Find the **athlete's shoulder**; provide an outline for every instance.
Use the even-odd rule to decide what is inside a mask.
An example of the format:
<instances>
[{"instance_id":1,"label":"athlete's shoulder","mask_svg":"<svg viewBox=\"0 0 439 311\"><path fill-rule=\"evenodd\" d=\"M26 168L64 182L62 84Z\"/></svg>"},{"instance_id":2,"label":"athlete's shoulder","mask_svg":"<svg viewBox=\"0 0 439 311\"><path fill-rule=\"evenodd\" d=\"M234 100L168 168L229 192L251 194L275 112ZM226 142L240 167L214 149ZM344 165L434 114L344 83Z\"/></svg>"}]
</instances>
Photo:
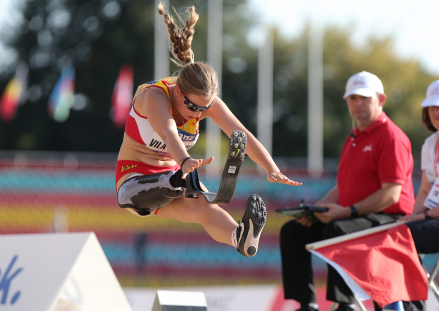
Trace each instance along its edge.
<instances>
[{"instance_id":1,"label":"athlete's shoulder","mask_svg":"<svg viewBox=\"0 0 439 311\"><path fill-rule=\"evenodd\" d=\"M171 87L175 84L177 77L167 77L169 78L159 79L161 80L156 80L142 84L138 87L134 96L135 97L145 90L148 89L158 90L158 89L165 93L168 97L170 96L170 92L169 87Z\"/></svg>"},{"instance_id":2,"label":"athlete's shoulder","mask_svg":"<svg viewBox=\"0 0 439 311\"><path fill-rule=\"evenodd\" d=\"M169 84L176 84L177 78L176 76L171 76L173 77L169 77L159 80L160 81L162 82L160 83Z\"/></svg>"}]
</instances>

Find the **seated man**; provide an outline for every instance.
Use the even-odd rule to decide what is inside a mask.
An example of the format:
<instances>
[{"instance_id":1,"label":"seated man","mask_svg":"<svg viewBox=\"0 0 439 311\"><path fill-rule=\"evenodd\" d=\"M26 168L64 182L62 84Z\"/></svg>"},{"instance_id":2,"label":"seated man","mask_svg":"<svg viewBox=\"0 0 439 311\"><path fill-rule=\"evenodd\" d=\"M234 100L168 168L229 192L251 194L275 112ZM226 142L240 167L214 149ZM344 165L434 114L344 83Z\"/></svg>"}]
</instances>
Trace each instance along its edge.
<instances>
[{"instance_id":1,"label":"seated man","mask_svg":"<svg viewBox=\"0 0 439 311\"><path fill-rule=\"evenodd\" d=\"M282 227L280 236L283 282L286 299L294 299L301 304L300 310L318 311L311 261L311 255L305 248L306 244L392 222L412 212L414 203L412 180L413 161L410 142L406 135L382 112L386 99L382 83L378 77L370 73L364 71L354 75L348 80L344 97L351 117L356 121L357 125L345 142L340 159L336 186L322 199L317 204L327 207L329 211L315 214L319 221L308 217L298 218L288 222ZM343 280L333 268L328 267L327 300L339 302L338 310L355 310L353 294Z\"/></svg>"}]
</instances>

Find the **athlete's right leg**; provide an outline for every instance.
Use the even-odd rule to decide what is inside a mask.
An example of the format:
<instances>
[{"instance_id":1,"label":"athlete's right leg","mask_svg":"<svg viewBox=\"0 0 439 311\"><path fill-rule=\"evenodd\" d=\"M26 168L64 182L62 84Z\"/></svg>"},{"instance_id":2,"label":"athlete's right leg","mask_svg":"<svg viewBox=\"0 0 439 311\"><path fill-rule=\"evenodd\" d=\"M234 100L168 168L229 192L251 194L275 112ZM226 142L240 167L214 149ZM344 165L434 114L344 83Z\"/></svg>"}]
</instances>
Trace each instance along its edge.
<instances>
[{"instance_id":1,"label":"athlete's right leg","mask_svg":"<svg viewBox=\"0 0 439 311\"><path fill-rule=\"evenodd\" d=\"M169 218L188 223L200 223L212 237L217 241L233 245L231 235L238 225L231 216L217 205L207 203L204 198L196 199L189 199L182 196L183 192L183 188L175 188L171 186L169 181L175 172L164 172L133 177L125 181L120 187L118 193L118 202L120 207L140 216L149 216L155 213L164 218Z\"/></svg>"},{"instance_id":2,"label":"athlete's right leg","mask_svg":"<svg viewBox=\"0 0 439 311\"><path fill-rule=\"evenodd\" d=\"M227 212L217 205L208 203L204 198L194 199L189 199L182 196L156 211L156 215L163 218L173 219L181 222L190 223L197 223L202 225L210 236L215 240L219 242L228 244L233 246L232 239L231 240L232 233L237 227L238 225L232 217Z\"/></svg>"},{"instance_id":3,"label":"athlete's right leg","mask_svg":"<svg viewBox=\"0 0 439 311\"><path fill-rule=\"evenodd\" d=\"M252 195L248 200L246 210L241 222L238 225L228 213L217 205L209 203L202 198L198 199L192 199L181 197L173 201L157 211L157 216L176 220L189 223L197 223L201 224L212 238L219 242L228 244L237 248L240 253L245 256L250 257L256 254L261 233L266 221L267 215L264 203L260 197L256 195Z\"/></svg>"},{"instance_id":4,"label":"athlete's right leg","mask_svg":"<svg viewBox=\"0 0 439 311\"><path fill-rule=\"evenodd\" d=\"M245 256L254 256L257 251L260 235L266 221L267 214L264 203L258 195L252 195L248 200L245 213L239 226L229 214L217 205L208 203L204 198L194 199L182 197L182 188L175 188L168 183L175 172L164 172L153 174L140 176L129 179L120 186L118 194L118 202L120 207L128 210L139 216L147 216L155 214L160 217L174 219L178 221L190 223L197 223L201 224L212 238L219 242L228 244L236 247L239 252Z\"/></svg>"}]
</instances>

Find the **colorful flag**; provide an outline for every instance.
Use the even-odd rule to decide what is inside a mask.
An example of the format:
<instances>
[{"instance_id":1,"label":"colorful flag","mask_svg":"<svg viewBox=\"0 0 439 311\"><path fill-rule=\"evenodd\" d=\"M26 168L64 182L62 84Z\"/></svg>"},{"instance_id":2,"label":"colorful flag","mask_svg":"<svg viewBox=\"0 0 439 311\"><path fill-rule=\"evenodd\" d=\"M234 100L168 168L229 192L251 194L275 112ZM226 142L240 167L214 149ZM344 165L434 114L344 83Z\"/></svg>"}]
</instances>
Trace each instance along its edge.
<instances>
[{"instance_id":1,"label":"colorful flag","mask_svg":"<svg viewBox=\"0 0 439 311\"><path fill-rule=\"evenodd\" d=\"M69 116L71 106L73 105L74 99L74 87L75 71L73 67L69 66L64 69L63 70L59 79L50 97L48 107L48 112L50 116L54 118L58 122L63 122L67 120Z\"/></svg>"},{"instance_id":2,"label":"colorful flag","mask_svg":"<svg viewBox=\"0 0 439 311\"><path fill-rule=\"evenodd\" d=\"M113 121L116 127L120 128L124 128L131 107L131 103L133 95L133 69L129 64L125 64L120 70L119 76L116 82L113 93L112 98L112 106L110 114Z\"/></svg>"},{"instance_id":3,"label":"colorful flag","mask_svg":"<svg viewBox=\"0 0 439 311\"><path fill-rule=\"evenodd\" d=\"M381 308L397 301L412 301L427 300L428 290L428 280L425 272L419 260L409 228L403 224L397 223L361 231L340 237L307 245L307 249L333 266L342 277L353 292L360 300L373 299ZM323 242L327 242L325 247ZM359 237L362 234L368 234Z\"/></svg>"},{"instance_id":4,"label":"colorful flag","mask_svg":"<svg viewBox=\"0 0 439 311\"><path fill-rule=\"evenodd\" d=\"M28 65L22 63L17 66L16 73L13 79L8 83L2 96L0 100L0 115L3 122L9 122L13 120L15 116L17 109L18 105L24 103L27 98L27 87Z\"/></svg>"}]
</instances>

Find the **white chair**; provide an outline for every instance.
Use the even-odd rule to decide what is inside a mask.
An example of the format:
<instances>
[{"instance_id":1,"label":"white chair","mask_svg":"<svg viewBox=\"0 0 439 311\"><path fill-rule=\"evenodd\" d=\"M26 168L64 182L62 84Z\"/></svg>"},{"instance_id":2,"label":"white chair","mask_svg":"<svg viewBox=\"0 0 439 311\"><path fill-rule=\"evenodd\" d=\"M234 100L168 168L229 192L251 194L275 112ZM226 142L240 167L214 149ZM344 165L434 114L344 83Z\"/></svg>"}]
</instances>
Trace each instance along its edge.
<instances>
[{"instance_id":1,"label":"white chair","mask_svg":"<svg viewBox=\"0 0 439 311\"><path fill-rule=\"evenodd\" d=\"M356 303L360 309L362 311L367 311L367 310L363 304L361 300L359 300L354 294L354 298ZM334 311L338 305L338 303L336 302L334 302L330 310L330 311Z\"/></svg>"},{"instance_id":2,"label":"white chair","mask_svg":"<svg viewBox=\"0 0 439 311\"><path fill-rule=\"evenodd\" d=\"M439 259L438 259L435 264L433 268L429 274L428 270L425 267L425 265L423 265L425 270L427 274L429 284L429 288L431 289L435 296L438 301L439 301L439 291L437 287L437 285L434 279L439 269ZM422 260L424 258L425 254L419 254L419 256Z\"/></svg>"}]
</instances>

